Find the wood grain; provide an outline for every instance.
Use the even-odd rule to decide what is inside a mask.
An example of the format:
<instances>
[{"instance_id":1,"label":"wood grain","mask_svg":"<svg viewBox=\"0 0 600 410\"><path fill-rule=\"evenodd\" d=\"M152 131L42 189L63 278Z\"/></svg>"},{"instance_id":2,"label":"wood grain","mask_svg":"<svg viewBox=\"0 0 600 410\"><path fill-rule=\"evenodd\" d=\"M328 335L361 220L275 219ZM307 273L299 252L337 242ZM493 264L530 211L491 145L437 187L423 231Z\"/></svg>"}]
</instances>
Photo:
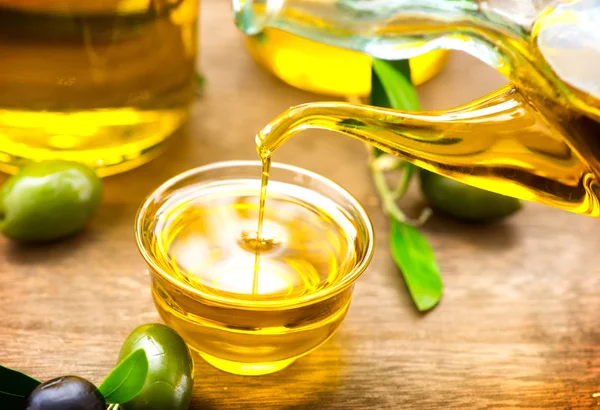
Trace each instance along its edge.
<instances>
[{"instance_id":1,"label":"wood grain","mask_svg":"<svg viewBox=\"0 0 600 410\"><path fill-rule=\"evenodd\" d=\"M600 405L593 394L600 390L600 282L599 221L532 204L507 222L485 227L467 226L436 217L423 229L436 251L446 284L442 304L426 315L418 314L391 259L386 242L388 225L380 210L365 163L364 148L356 142L332 133L312 132L297 136L278 152L275 160L308 168L335 180L355 195L367 208L375 224L378 241L374 261L357 285L350 313L337 335L323 347L279 374L256 378L232 376L213 369L198 358L192 409L590 409ZM162 157L132 172L107 179L103 207L89 228L79 236L49 246L23 247L0 238L0 362L42 379L73 373L100 382L114 364L123 339L136 325L158 320L151 300L147 274L134 242L133 219L140 202L158 185L183 170L220 160L256 158L252 135L274 116L292 105L324 98L290 88L258 68L248 57L239 34L232 25L228 1L207 0L203 3L200 64L207 77L207 88L194 104L192 120L172 140L171 147ZM469 57L454 53L444 74L419 89L426 108L442 108L465 102L500 86L505 80ZM419 204L419 194L413 186L405 206Z\"/></svg>"}]
</instances>

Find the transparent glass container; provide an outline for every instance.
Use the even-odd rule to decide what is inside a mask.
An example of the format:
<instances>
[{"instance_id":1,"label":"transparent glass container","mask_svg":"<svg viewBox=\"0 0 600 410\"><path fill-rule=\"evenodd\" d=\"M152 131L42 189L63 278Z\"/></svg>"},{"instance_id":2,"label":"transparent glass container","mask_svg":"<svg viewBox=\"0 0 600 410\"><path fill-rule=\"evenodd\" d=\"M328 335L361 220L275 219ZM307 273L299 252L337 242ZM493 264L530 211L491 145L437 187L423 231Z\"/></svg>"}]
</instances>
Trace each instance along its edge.
<instances>
[{"instance_id":1,"label":"transparent glass container","mask_svg":"<svg viewBox=\"0 0 600 410\"><path fill-rule=\"evenodd\" d=\"M246 37L246 45L251 55L257 63L269 72L288 84L303 90L327 96L366 98L371 92L371 57L366 54L324 44L276 29L267 28L258 35ZM412 81L416 85L421 85L440 73L445 66L449 55L448 50L435 50L431 52L409 59Z\"/></svg>"},{"instance_id":2,"label":"transparent glass container","mask_svg":"<svg viewBox=\"0 0 600 410\"><path fill-rule=\"evenodd\" d=\"M197 48L197 29L199 0L168 0L157 2L145 0L29 0L0 0L0 125L0 170L13 173L28 162L55 159L74 160L87 164L103 176L125 171L146 162L160 153L166 140L187 118L190 104L194 96L194 78Z\"/></svg>"},{"instance_id":3,"label":"transparent glass container","mask_svg":"<svg viewBox=\"0 0 600 410\"><path fill-rule=\"evenodd\" d=\"M369 265L374 249L374 234L371 222L362 206L346 191L328 179L300 168L276 163L272 164L266 203L286 197L270 210L275 219L265 218L267 231L278 233L272 237L285 245L261 255L259 270L254 274L255 248L246 248L240 240L245 229L256 229L258 196L260 189L261 162L257 161L231 161L211 164L188 171L166 182L150 195L139 210L135 230L138 247L149 268L153 296L157 309L165 323L176 330L207 362L224 371L244 375L260 375L279 371L326 342L342 324L350 304L355 282ZM350 246L331 246L332 251L321 252L329 246L313 245L332 231L311 229L308 221L316 219L340 221L341 242ZM319 279L313 265L307 263L308 248L315 260L340 268ZM304 203L311 213L307 218L293 219L298 203ZM189 227L200 227L191 233ZM249 203L248 194L255 199Z\"/></svg>"}]
</instances>

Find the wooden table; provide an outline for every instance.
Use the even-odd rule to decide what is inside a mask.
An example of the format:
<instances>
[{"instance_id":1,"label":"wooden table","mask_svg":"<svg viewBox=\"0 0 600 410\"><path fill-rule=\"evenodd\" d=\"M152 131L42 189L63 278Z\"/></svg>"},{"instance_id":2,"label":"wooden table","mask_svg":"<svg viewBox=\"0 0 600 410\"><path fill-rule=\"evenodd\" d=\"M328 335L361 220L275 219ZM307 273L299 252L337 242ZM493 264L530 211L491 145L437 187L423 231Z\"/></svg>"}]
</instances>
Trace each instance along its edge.
<instances>
[{"instance_id":1,"label":"wooden table","mask_svg":"<svg viewBox=\"0 0 600 410\"><path fill-rule=\"evenodd\" d=\"M599 221L532 204L507 222L487 227L472 227L434 217L423 229L436 251L445 282L445 294L440 306L426 315L417 314L387 248L387 221L380 210L366 165L364 146L334 133L312 132L294 138L276 154L276 160L302 166L331 178L352 192L367 207L376 228L378 243L373 263L357 284L353 305L339 333L324 346L279 374L248 379L219 372L198 358L193 409L509 409L526 408L588 409L600 405L594 393L600 390L600 229ZM104 205L88 230L76 237L50 246L23 247L0 238L0 362L42 379L73 373L99 383L114 364L123 339L137 325L158 320L151 298L145 266L134 244L133 221L138 205L154 187L181 171L217 160L256 159L253 135L270 119L291 105L323 98L293 89L262 71L250 59L229 15L229 1L207 0L203 4L201 66L208 79L204 95L194 104L193 117L164 156L134 171L106 180ZM444 74L419 89L425 107L447 107L468 101L501 85L505 80L471 58L454 53ZM405 203L420 201L415 186Z\"/></svg>"}]
</instances>

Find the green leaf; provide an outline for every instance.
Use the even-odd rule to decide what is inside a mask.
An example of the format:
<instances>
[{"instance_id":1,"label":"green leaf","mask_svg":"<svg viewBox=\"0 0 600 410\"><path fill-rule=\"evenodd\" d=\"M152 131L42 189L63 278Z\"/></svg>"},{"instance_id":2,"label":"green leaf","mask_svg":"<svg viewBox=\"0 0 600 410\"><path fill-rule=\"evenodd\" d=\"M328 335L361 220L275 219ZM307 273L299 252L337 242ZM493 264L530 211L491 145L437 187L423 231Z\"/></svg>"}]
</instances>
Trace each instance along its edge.
<instances>
[{"instance_id":1,"label":"green leaf","mask_svg":"<svg viewBox=\"0 0 600 410\"><path fill-rule=\"evenodd\" d=\"M391 108L392 106L389 98L385 89L374 68L374 62L372 69L371 86L371 92L369 96L369 104L374 106ZM382 151L374 147L372 147L375 157L378 157L384 153Z\"/></svg>"},{"instance_id":2,"label":"green leaf","mask_svg":"<svg viewBox=\"0 0 600 410\"><path fill-rule=\"evenodd\" d=\"M0 408L4 410L22 409L25 401L31 393L41 382L21 372L2 366L0 366Z\"/></svg>"},{"instance_id":3,"label":"green leaf","mask_svg":"<svg viewBox=\"0 0 600 410\"><path fill-rule=\"evenodd\" d=\"M415 305L419 311L427 311L438 304L442 296L443 286L440 273L433 250L427 240L416 228L397 219L392 216L390 220L390 246L393 258L401 271ZM415 88L411 81L409 60L389 61L374 59L372 66L372 86L370 98L370 105L396 109L418 111L421 107ZM403 177L395 193L396 197L402 197L414 173L415 167L407 162Z\"/></svg>"},{"instance_id":4,"label":"green leaf","mask_svg":"<svg viewBox=\"0 0 600 410\"><path fill-rule=\"evenodd\" d=\"M426 311L437 305L441 298L443 291L443 285L438 266L432 249L426 238L414 227L391 218L390 242L392 257L404 274L405 281L414 302L419 311Z\"/></svg>"},{"instance_id":5,"label":"green leaf","mask_svg":"<svg viewBox=\"0 0 600 410\"><path fill-rule=\"evenodd\" d=\"M114 404L118 404L126 402L134 398L140 391L145 383L148 372L148 360L145 350L140 348L133 352L117 365L105 379L99 387L99 390L104 397L107 403Z\"/></svg>"},{"instance_id":6,"label":"green leaf","mask_svg":"<svg viewBox=\"0 0 600 410\"><path fill-rule=\"evenodd\" d=\"M375 106L406 110L420 110L421 106L416 91L411 82L411 74L409 60L388 61L377 59L373 59L372 66L371 90L369 104ZM375 156L379 156L383 153L375 148ZM408 167L413 167L411 163Z\"/></svg>"},{"instance_id":7,"label":"green leaf","mask_svg":"<svg viewBox=\"0 0 600 410\"><path fill-rule=\"evenodd\" d=\"M392 62L378 59L374 59L372 64L374 73L372 81L377 83L376 93L371 92L371 104L383 107L414 111L421 110L421 106L415 89L411 81L410 72L410 68L408 60L401 60Z\"/></svg>"}]
</instances>

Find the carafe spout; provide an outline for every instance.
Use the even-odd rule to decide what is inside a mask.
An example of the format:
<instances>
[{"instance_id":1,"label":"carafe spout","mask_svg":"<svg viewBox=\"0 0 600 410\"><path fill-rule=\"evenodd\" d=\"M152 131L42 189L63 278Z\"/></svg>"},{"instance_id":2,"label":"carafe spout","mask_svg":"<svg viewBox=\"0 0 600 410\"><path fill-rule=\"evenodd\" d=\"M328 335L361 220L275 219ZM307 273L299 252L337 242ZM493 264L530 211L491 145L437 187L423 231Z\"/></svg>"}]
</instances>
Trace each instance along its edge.
<instances>
[{"instance_id":1,"label":"carafe spout","mask_svg":"<svg viewBox=\"0 0 600 410\"><path fill-rule=\"evenodd\" d=\"M335 131L359 140L405 160L417 166L486 190L583 214L598 216L597 181L594 168L571 143L568 136L562 133L559 125L549 123L547 118L528 104L515 88L507 86L467 106L445 111L404 112L356 104L333 102L311 103L293 107L276 118L257 135L257 146L261 157L268 157L291 136L301 131L313 128Z\"/></svg>"}]
</instances>

